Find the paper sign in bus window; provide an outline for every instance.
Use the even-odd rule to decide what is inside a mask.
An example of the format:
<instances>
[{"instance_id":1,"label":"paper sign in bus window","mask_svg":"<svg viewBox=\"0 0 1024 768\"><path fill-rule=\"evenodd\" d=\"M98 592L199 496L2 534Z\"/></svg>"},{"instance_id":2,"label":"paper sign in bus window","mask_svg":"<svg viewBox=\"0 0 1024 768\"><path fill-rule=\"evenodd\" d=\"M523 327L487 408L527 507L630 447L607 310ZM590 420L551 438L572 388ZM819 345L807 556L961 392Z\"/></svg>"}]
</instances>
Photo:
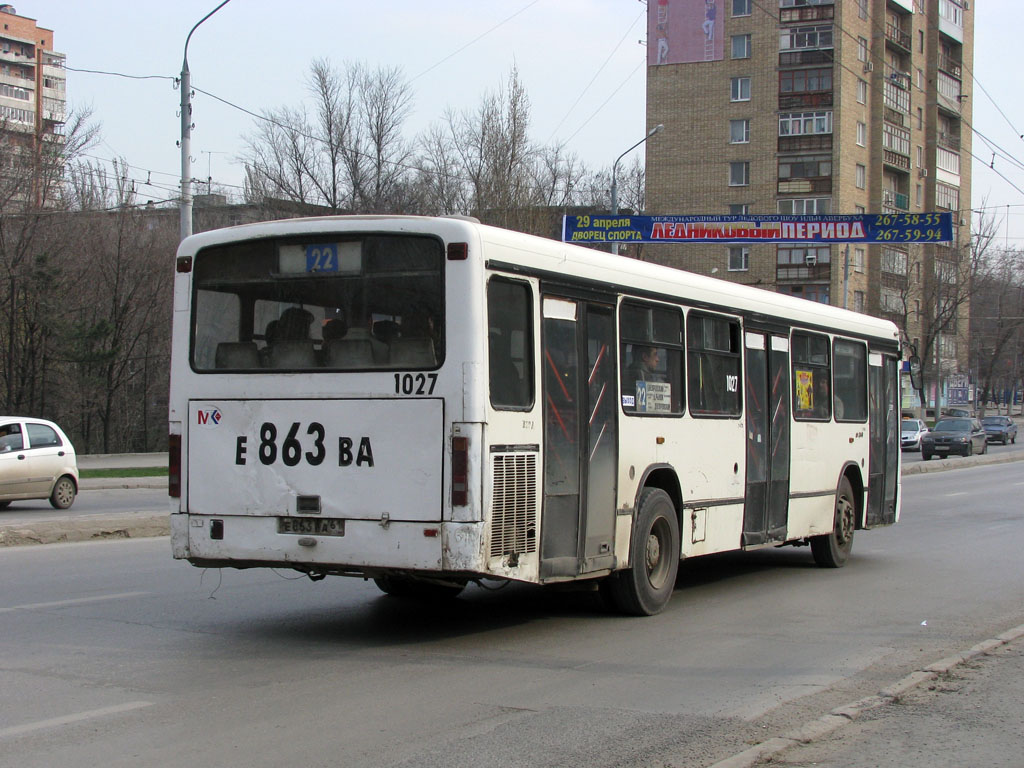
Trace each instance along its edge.
<instances>
[{"instance_id":1,"label":"paper sign in bus window","mask_svg":"<svg viewBox=\"0 0 1024 768\"><path fill-rule=\"evenodd\" d=\"M636 398L635 402L637 412L650 413L671 413L672 409L671 402L671 384L666 382L636 381Z\"/></svg>"}]
</instances>

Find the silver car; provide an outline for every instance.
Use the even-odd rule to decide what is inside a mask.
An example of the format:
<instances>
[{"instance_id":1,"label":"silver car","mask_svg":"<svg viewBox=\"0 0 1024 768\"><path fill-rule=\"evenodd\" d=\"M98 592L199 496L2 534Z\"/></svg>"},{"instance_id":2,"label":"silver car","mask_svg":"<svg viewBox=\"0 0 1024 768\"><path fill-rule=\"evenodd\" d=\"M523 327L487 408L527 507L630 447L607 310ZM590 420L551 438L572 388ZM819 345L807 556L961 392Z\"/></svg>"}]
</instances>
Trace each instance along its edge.
<instances>
[{"instance_id":1,"label":"silver car","mask_svg":"<svg viewBox=\"0 0 1024 768\"><path fill-rule=\"evenodd\" d=\"M921 449L921 440L923 435L930 430L923 420L917 419L903 419L901 422L901 446L902 450L917 451Z\"/></svg>"},{"instance_id":2,"label":"silver car","mask_svg":"<svg viewBox=\"0 0 1024 768\"><path fill-rule=\"evenodd\" d=\"M79 477L74 446L57 424L43 419L14 416L0 416L0 510L8 507L13 500L48 499L53 508L66 509L73 505L78 489Z\"/></svg>"}]
</instances>

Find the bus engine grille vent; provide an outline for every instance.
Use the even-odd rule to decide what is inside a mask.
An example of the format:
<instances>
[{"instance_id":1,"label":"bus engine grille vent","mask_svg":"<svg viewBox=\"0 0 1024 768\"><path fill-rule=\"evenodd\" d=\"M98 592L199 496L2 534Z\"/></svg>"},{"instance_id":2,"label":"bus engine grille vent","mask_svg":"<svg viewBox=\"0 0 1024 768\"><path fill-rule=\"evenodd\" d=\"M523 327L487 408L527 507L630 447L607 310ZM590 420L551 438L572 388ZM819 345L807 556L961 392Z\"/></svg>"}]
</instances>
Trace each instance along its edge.
<instances>
[{"instance_id":1,"label":"bus engine grille vent","mask_svg":"<svg viewBox=\"0 0 1024 768\"><path fill-rule=\"evenodd\" d=\"M490 557L500 557L510 554L534 553L537 547L537 454L516 453L493 455L493 501L492 505Z\"/></svg>"}]
</instances>

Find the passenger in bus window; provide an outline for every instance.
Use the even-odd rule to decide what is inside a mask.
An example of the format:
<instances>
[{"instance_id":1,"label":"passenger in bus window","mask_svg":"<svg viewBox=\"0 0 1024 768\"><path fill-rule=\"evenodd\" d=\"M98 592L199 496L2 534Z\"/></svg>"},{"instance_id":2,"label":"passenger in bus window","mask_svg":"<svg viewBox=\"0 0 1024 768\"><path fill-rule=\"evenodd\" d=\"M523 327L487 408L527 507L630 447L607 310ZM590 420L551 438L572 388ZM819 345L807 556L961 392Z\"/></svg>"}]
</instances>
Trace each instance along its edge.
<instances>
[{"instance_id":1,"label":"passenger in bus window","mask_svg":"<svg viewBox=\"0 0 1024 768\"><path fill-rule=\"evenodd\" d=\"M274 340L301 341L309 339L309 332L314 317L309 311L296 307L290 307L284 311L279 319Z\"/></svg>"},{"instance_id":2,"label":"passenger in bus window","mask_svg":"<svg viewBox=\"0 0 1024 768\"><path fill-rule=\"evenodd\" d=\"M661 379L657 371L660 359L658 349L652 346L644 347L634 346L632 351L633 361L628 370L628 374L631 380L638 381L657 381Z\"/></svg>"},{"instance_id":3,"label":"passenger in bus window","mask_svg":"<svg viewBox=\"0 0 1024 768\"><path fill-rule=\"evenodd\" d=\"M830 404L831 396L829 383L827 373L821 372L815 372L815 392L813 406L812 405L815 418L820 418L827 419L830 415Z\"/></svg>"}]
</instances>

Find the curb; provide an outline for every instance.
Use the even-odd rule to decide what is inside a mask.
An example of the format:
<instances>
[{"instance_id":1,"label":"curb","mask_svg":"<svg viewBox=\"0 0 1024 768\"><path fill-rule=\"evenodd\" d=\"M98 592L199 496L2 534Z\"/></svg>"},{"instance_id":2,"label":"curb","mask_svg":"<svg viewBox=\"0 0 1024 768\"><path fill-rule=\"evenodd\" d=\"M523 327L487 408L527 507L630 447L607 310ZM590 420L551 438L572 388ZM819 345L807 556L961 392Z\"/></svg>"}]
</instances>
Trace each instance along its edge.
<instances>
[{"instance_id":1,"label":"curb","mask_svg":"<svg viewBox=\"0 0 1024 768\"><path fill-rule=\"evenodd\" d=\"M89 515L76 518L73 525L68 525L67 519L50 520L29 524L25 523L0 526L0 547L80 542L114 538L143 538L169 536L169 513L125 513L117 515Z\"/></svg>"},{"instance_id":2,"label":"curb","mask_svg":"<svg viewBox=\"0 0 1024 768\"><path fill-rule=\"evenodd\" d=\"M848 724L866 712L899 702L902 696L923 684L934 680L964 663L1024 637L1024 625L1019 625L993 638L974 645L966 651L939 660L920 670L914 671L892 685L882 689L879 693L842 706L782 736L772 738L725 759L712 764L707 768L754 768L760 761L769 759L792 747L809 743L827 736Z\"/></svg>"}]
</instances>

